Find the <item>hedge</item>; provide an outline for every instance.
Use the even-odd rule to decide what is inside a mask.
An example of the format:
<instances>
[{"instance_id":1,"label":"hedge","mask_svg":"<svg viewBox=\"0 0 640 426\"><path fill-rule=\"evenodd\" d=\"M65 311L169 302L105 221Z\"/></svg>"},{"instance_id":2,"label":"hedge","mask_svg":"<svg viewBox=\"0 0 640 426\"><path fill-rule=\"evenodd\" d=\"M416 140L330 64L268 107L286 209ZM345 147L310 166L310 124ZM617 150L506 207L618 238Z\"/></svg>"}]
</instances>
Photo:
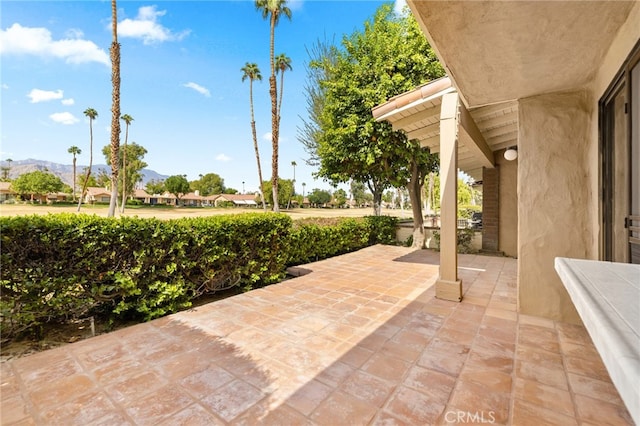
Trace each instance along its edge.
<instances>
[{"instance_id":1,"label":"hedge","mask_svg":"<svg viewBox=\"0 0 640 426\"><path fill-rule=\"evenodd\" d=\"M393 243L396 218L373 217L340 220L328 225L319 225L311 221L295 223L286 215L255 213L170 220L128 218L103 218L92 215L61 214L6 217L0 217L1 252L0 257L0 320L3 341L25 332L38 334L41 324L93 316L110 319L150 320L191 306L191 302L200 295L234 287L246 290L280 281L284 277L286 266L325 258L378 243Z\"/></svg>"}]
</instances>

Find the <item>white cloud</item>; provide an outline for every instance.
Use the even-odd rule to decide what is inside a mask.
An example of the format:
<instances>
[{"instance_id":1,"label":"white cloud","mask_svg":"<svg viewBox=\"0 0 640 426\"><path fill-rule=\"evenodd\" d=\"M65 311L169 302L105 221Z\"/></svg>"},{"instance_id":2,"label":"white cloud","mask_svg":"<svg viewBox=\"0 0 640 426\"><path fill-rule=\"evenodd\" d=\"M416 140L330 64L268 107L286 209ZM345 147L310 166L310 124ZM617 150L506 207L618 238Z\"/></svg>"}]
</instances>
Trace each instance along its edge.
<instances>
[{"instance_id":1,"label":"white cloud","mask_svg":"<svg viewBox=\"0 0 640 426\"><path fill-rule=\"evenodd\" d=\"M227 162L231 160L231 157L228 156L224 154L220 154L215 157L215 159L218 161Z\"/></svg>"},{"instance_id":2,"label":"white cloud","mask_svg":"<svg viewBox=\"0 0 640 426\"><path fill-rule=\"evenodd\" d=\"M157 22L158 18L165 15L167 11L157 11L155 6L144 6L139 8L137 17L133 19L128 18L118 23L118 34L123 37L137 38L142 39L144 44L150 44L176 40L181 40L188 35L190 31L186 30L179 33L174 33L169 29ZM111 28L110 23L108 28Z\"/></svg>"},{"instance_id":3,"label":"white cloud","mask_svg":"<svg viewBox=\"0 0 640 426\"><path fill-rule=\"evenodd\" d=\"M73 98L66 98L68 99L63 99L61 102L62 104L67 106L74 105L75 102Z\"/></svg>"},{"instance_id":4,"label":"white cloud","mask_svg":"<svg viewBox=\"0 0 640 426\"><path fill-rule=\"evenodd\" d=\"M9 89L9 86L7 84L3 83L1 87L3 88L1 89Z\"/></svg>"},{"instance_id":5,"label":"white cloud","mask_svg":"<svg viewBox=\"0 0 640 426\"><path fill-rule=\"evenodd\" d=\"M76 123L80 120L71 114L72 113L66 112L61 112L59 113L55 113L50 115L49 117L55 122L60 123L58 124L71 125Z\"/></svg>"},{"instance_id":6,"label":"white cloud","mask_svg":"<svg viewBox=\"0 0 640 426\"><path fill-rule=\"evenodd\" d=\"M190 88L202 94L207 97L210 97L210 91L206 88L198 84L193 82L190 82L182 85L185 87Z\"/></svg>"},{"instance_id":7,"label":"white cloud","mask_svg":"<svg viewBox=\"0 0 640 426\"><path fill-rule=\"evenodd\" d=\"M270 132L265 133L262 137L262 139L269 141L272 141L272 133Z\"/></svg>"},{"instance_id":8,"label":"white cloud","mask_svg":"<svg viewBox=\"0 0 640 426\"><path fill-rule=\"evenodd\" d=\"M49 101L63 98L63 91L59 89L55 91L48 91L34 88L26 95L31 99L31 103L45 102Z\"/></svg>"},{"instance_id":9,"label":"white cloud","mask_svg":"<svg viewBox=\"0 0 640 426\"><path fill-rule=\"evenodd\" d=\"M65 60L65 62L75 64L91 62L97 62L105 65L110 66L110 62L109 57L105 51L92 42L78 38L69 38L58 40L53 40L51 33L47 28L36 28L24 27L15 22L11 27L5 30L0 30L0 54L26 54L41 57L51 57Z\"/></svg>"}]
</instances>

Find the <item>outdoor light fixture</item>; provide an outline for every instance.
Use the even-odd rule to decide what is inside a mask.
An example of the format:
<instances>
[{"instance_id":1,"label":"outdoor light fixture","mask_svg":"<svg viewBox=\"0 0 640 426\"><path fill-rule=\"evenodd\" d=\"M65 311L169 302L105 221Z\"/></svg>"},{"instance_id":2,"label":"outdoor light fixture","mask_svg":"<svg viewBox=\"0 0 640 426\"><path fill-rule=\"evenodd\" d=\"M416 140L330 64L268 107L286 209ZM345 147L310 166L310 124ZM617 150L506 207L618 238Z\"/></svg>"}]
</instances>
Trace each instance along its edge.
<instances>
[{"instance_id":1,"label":"outdoor light fixture","mask_svg":"<svg viewBox=\"0 0 640 426\"><path fill-rule=\"evenodd\" d=\"M513 160L517 159L518 155L517 147L514 146L507 149L504 153L504 158L509 161L513 161Z\"/></svg>"}]
</instances>

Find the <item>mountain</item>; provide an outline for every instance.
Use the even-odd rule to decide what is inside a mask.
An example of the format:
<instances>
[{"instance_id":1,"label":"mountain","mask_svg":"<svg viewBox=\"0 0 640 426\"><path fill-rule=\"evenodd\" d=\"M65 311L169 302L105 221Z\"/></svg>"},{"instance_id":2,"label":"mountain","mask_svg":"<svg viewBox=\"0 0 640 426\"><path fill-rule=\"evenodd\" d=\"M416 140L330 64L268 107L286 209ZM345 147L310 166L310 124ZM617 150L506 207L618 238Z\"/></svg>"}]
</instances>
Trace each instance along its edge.
<instances>
[{"instance_id":1,"label":"mountain","mask_svg":"<svg viewBox=\"0 0 640 426\"><path fill-rule=\"evenodd\" d=\"M0 161L0 167L10 167L9 178L14 179L20 175L38 170L46 170L59 177L66 184L72 187L73 179L73 165L67 165L47 161L32 159L16 160L9 163L5 161ZM141 173L143 176L142 183L144 187L149 180L164 180L170 176L162 175L151 169L142 169ZM110 177L110 167L105 164L92 165L92 176L98 174L102 168ZM77 167L77 175L80 175L87 166L78 164Z\"/></svg>"}]
</instances>

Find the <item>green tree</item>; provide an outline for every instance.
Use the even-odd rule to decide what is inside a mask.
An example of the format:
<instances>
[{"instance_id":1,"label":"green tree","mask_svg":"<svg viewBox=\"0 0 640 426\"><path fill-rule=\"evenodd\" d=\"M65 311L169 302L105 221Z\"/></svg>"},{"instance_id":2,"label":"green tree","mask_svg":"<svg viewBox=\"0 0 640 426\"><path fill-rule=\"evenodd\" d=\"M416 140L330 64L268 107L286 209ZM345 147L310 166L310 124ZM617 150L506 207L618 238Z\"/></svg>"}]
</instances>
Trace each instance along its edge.
<instances>
[{"instance_id":1,"label":"green tree","mask_svg":"<svg viewBox=\"0 0 640 426\"><path fill-rule=\"evenodd\" d=\"M280 81L279 100L277 105L277 109L278 121L280 121L281 115L281 110L283 94L284 82L284 74L286 70L292 70L291 59L283 53L281 53L275 58L276 74L280 72Z\"/></svg>"},{"instance_id":2,"label":"green tree","mask_svg":"<svg viewBox=\"0 0 640 426\"><path fill-rule=\"evenodd\" d=\"M185 176L181 175L175 175L171 176L165 180L164 185L167 191L176 196L179 205L181 197L188 193L190 189L189 183Z\"/></svg>"},{"instance_id":3,"label":"green tree","mask_svg":"<svg viewBox=\"0 0 640 426\"><path fill-rule=\"evenodd\" d=\"M332 197L330 192L316 188L309 193L308 198L310 203L314 206L323 206L331 201Z\"/></svg>"},{"instance_id":4,"label":"green tree","mask_svg":"<svg viewBox=\"0 0 640 426\"><path fill-rule=\"evenodd\" d=\"M201 176L199 180L195 180L190 183L190 189L193 191L199 191L200 196L205 196L217 194L221 194L225 193L224 179L215 173L208 173L208 174Z\"/></svg>"},{"instance_id":5,"label":"green tree","mask_svg":"<svg viewBox=\"0 0 640 426\"><path fill-rule=\"evenodd\" d=\"M118 166L126 180L118 180L117 194L120 194L125 203L127 197L133 193L137 182L142 178L141 170L145 168L148 164L142 160L148 151L142 146L134 142L124 145L119 149L118 162ZM106 164L112 167L111 158L111 147L108 145L103 147L102 152L105 157ZM126 165L124 164L125 158L128 158Z\"/></svg>"},{"instance_id":6,"label":"green tree","mask_svg":"<svg viewBox=\"0 0 640 426\"><path fill-rule=\"evenodd\" d=\"M122 188L126 188L122 192L122 200L121 211L123 214L125 210L127 191L127 152L128 132L131 122L135 120L128 114L124 114L121 118L125 123L126 127L125 136L124 149L122 155Z\"/></svg>"},{"instance_id":7,"label":"green tree","mask_svg":"<svg viewBox=\"0 0 640 426\"><path fill-rule=\"evenodd\" d=\"M78 186L87 188L90 187L94 187L98 186L98 184L94 175L90 175L88 179L87 180L86 166L83 170L82 174L77 177L77 182Z\"/></svg>"},{"instance_id":8,"label":"green tree","mask_svg":"<svg viewBox=\"0 0 640 426\"><path fill-rule=\"evenodd\" d=\"M145 189L147 193L151 195L158 194L162 194L165 190L164 181L160 180L150 180L146 185Z\"/></svg>"},{"instance_id":9,"label":"green tree","mask_svg":"<svg viewBox=\"0 0 640 426\"><path fill-rule=\"evenodd\" d=\"M352 180L350 184L350 189L351 195L353 199L358 207L363 205L367 201L366 196L366 189L364 183L358 181Z\"/></svg>"},{"instance_id":10,"label":"green tree","mask_svg":"<svg viewBox=\"0 0 640 426\"><path fill-rule=\"evenodd\" d=\"M342 207L346 204L347 196L346 191L342 189L336 189L338 190L334 191L333 197L335 202L338 207Z\"/></svg>"},{"instance_id":11,"label":"green tree","mask_svg":"<svg viewBox=\"0 0 640 426\"><path fill-rule=\"evenodd\" d=\"M111 137L110 141L111 151L111 182L112 190L107 217L114 217L117 201L117 195L119 166L120 120L120 47L117 37L117 11L116 0L111 0L112 16L112 41L110 49L112 90L112 102Z\"/></svg>"},{"instance_id":12,"label":"green tree","mask_svg":"<svg viewBox=\"0 0 640 426\"><path fill-rule=\"evenodd\" d=\"M89 118L90 136L90 151L89 153L90 157L89 162L89 166L85 169L86 173L81 192L79 199L77 210L79 212L81 208L82 200L84 197L87 186L91 173L92 164L93 160L93 146L92 125L93 121L99 116L96 110L92 108L88 108L84 111L84 115Z\"/></svg>"},{"instance_id":13,"label":"green tree","mask_svg":"<svg viewBox=\"0 0 640 426\"><path fill-rule=\"evenodd\" d=\"M251 122L251 126L254 148L256 158L258 174L260 185L260 198L264 209L266 212L266 205L264 197L264 189L262 185L263 180L262 175L261 164L258 145L256 127L254 115L253 90L252 89L254 80L262 81L262 76L257 64L247 62L241 70L243 72L242 81L248 78L250 85L250 102Z\"/></svg>"},{"instance_id":14,"label":"green tree","mask_svg":"<svg viewBox=\"0 0 640 426\"><path fill-rule=\"evenodd\" d=\"M443 75L443 70L411 14L400 16L394 13L390 4L383 4L372 19L364 23L364 29L344 38L340 48L327 46L314 52L331 55L327 57L313 57L309 67L321 70L308 75L308 87L312 88L311 96L323 95L319 102L322 108L318 115L317 132L303 135L312 139L304 142L321 164L318 175L334 182L345 182L351 179L365 183L373 195L374 214L379 214L383 191L392 185L398 187L406 186L409 190L412 204L420 210L421 175L425 175L434 164L432 157L416 143L409 141L403 132L393 130L390 124L376 122L371 113L372 108L390 98ZM422 231L422 213L414 210L414 231ZM414 237L414 245L422 244L424 239ZM314 105L308 105L310 114L316 109Z\"/></svg>"},{"instance_id":15,"label":"green tree","mask_svg":"<svg viewBox=\"0 0 640 426\"><path fill-rule=\"evenodd\" d=\"M278 153L279 131L278 99L275 72L275 58L274 54L275 34L275 29L282 15L291 20L291 10L286 6L287 0L255 0L256 9L262 14L263 19L269 19L270 27L270 76L269 81L272 112L272 199L279 200L278 191ZM273 211L278 212L279 208L278 203L273 203Z\"/></svg>"},{"instance_id":16,"label":"green tree","mask_svg":"<svg viewBox=\"0 0 640 426\"><path fill-rule=\"evenodd\" d=\"M280 189L278 193L279 198L277 203L281 206L286 206L289 201L293 195L293 184L292 180L286 179L279 179ZM271 189L272 182L266 181L262 184L265 189L265 199L267 203L273 205L273 191L270 191Z\"/></svg>"},{"instance_id":17,"label":"green tree","mask_svg":"<svg viewBox=\"0 0 640 426\"><path fill-rule=\"evenodd\" d=\"M64 185L60 178L48 172L37 170L32 172L26 173L19 176L12 182L11 186L14 191L22 195L31 195L31 202L34 202L34 196L41 197L45 196L50 193L60 192L63 189Z\"/></svg>"},{"instance_id":18,"label":"green tree","mask_svg":"<svg viewBox=\"0 0 640 426\"><path fill-rule=\"evenodd\" d=\"M72 189L73 197L73 201L75 201L76 193L76 164L77 160L76 156L81 154L81 149L76 146L72 146L68 149L68 153L72 154L73 158L73 184Z\"/></svg>"}]
</instances>

